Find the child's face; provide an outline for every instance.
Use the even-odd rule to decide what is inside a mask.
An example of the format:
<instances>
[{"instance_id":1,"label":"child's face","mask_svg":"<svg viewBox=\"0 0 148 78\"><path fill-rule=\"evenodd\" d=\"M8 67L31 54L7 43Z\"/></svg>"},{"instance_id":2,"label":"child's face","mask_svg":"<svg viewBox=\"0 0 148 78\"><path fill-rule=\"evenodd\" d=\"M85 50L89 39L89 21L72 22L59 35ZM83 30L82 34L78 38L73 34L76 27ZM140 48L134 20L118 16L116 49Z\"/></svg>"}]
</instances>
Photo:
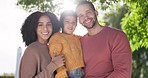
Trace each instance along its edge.
<instances>
[{"instance_id":1,"label":"child's face","mask_svg":"<svg viewBox=\"0 0 148 78\"><path fill-rule=\"evenodd\" d=\"M77 25L77 21L76 17L72 16L67 16L65 17L63 23L64 21L64 25L63 32L68 34L72 34L74 31Z\"/></svg>"},{"instance_id":2,"label":"child's face","mask_svg":"<svg viewBox=\"0 0 148 78\"><path fill-rule=\"evenodd\" d=\"M52 24L49 18L50 17L43 15L45 16L41 16L38 22L38 26L36 31L37 33L38 41L42 43L46 43L48 38L51 36L52 32Z\"/></svg>"}]
</instances>

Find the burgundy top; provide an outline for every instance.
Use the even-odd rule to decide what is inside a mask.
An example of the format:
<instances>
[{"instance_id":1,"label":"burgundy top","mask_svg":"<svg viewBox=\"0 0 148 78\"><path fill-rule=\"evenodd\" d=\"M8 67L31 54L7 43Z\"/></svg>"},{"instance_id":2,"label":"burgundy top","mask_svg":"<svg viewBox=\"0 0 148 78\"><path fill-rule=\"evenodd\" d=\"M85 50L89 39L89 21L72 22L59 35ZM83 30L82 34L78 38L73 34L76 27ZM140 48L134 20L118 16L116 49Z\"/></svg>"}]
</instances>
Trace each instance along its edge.
<instances>
[{"instance_id":1,"label":"burgundy top","mask_svg":"<svg viewBox=\"0 0 148 78\"><path fill-rule=\"evenodd\" d=\"M85 78L131 78L132 60L132 54L128 39L127 38L127 37L122 31L108 27L104 27L99 33L93 36L90 36L87 34L83 37L81 39L83 53L84 57L85 65Z\"/></svg>"}]
</instances>

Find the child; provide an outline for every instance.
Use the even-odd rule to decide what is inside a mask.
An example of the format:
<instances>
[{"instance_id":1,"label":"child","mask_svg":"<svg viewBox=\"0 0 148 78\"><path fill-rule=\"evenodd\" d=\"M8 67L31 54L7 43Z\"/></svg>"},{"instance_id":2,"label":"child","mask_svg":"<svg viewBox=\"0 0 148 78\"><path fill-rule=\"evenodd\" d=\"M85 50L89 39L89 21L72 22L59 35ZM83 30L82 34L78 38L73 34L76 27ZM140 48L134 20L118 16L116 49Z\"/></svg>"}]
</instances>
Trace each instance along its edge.
<instances>
[{"instance_id":1,"label":"child","mask_svg":"<svg viewBox=\"0 0 148 78\"><path fill-rule=\"evenodd\" d=\"M83 74L82 67L84 67L83 55L82 54L81 44L78 36L74 35L73 33L77 25L77 17L74 11L68 10L70 11L64 11L61 15L60 20L60 24L62 29L62 33L59 32L54 34L51 38L48 44L50 49L50 55L52 56L55 51L57 55L62 54L64 55L65 59L65 66L63 66L57 69L57 73L55 77L56 78L83 78Z\"/></svg>"}]
</instances>

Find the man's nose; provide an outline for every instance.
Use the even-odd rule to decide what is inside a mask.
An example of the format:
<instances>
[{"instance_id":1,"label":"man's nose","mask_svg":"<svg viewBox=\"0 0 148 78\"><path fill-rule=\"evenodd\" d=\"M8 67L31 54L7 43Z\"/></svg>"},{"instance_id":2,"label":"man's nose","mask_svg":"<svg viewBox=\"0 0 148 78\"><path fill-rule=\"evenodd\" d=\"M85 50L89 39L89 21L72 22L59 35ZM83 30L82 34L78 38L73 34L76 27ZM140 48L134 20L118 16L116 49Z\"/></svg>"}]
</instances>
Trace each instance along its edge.
<instances>
[{"instance_id":1,"label":"man's nose","mask_svg":"<svg viewBox=\"0 0 148 78\"><path fill-rule=\"evenodd\" d=\"M88 19L88 15L86 15L85 14L84 19Z\"/></svg>"}]
</instances>

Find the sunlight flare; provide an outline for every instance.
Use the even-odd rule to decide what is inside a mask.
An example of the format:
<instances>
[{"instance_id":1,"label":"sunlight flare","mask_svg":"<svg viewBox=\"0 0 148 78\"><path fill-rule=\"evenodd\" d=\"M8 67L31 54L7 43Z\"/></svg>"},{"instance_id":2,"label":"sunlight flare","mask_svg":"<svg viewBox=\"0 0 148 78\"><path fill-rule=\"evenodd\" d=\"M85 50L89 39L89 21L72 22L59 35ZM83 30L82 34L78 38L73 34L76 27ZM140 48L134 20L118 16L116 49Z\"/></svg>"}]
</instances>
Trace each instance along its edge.
<instances>
[{"instance_id":1,"label":"sunlight flare","mask_svg":"<svg viewBox=\"0 0 148 78\"><path fill-rule=\"evenodd\" d=\"M63 7L64 5L63 10L75 10L75 5L73 0L64 0L64 2Z\"/></svg>"}]
</instances>

